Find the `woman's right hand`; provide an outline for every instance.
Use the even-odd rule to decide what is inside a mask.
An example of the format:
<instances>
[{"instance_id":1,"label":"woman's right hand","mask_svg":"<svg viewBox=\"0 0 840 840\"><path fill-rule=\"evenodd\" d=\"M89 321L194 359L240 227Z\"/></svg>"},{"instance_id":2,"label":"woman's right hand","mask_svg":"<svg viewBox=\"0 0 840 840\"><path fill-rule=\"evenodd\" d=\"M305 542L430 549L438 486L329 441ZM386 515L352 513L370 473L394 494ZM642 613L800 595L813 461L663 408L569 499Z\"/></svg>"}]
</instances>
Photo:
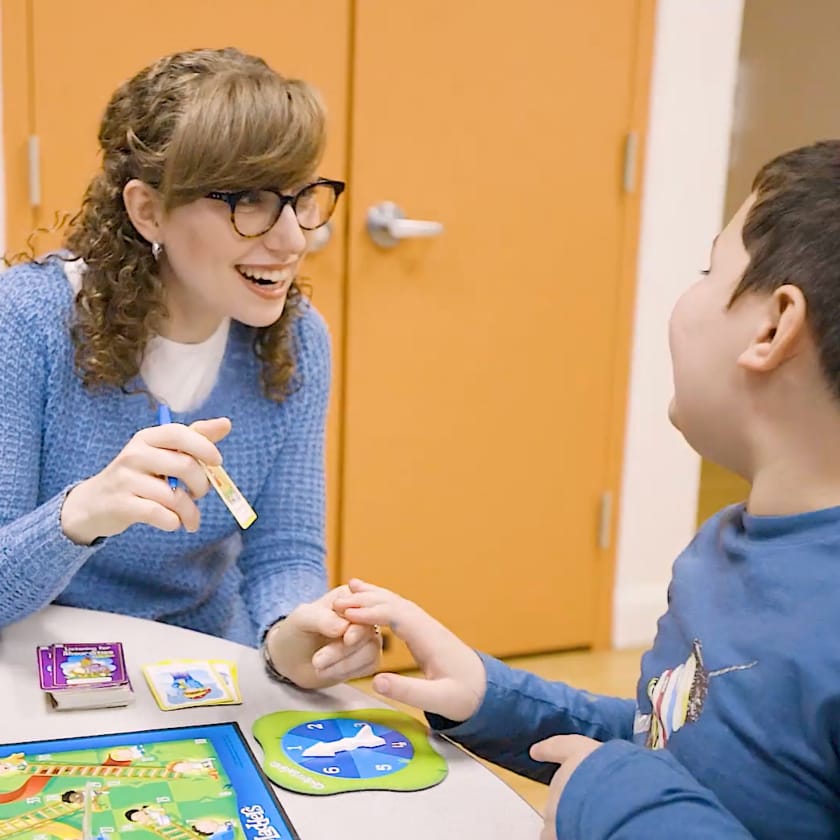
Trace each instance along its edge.
<instances>
[{"instance_id":1,"label":"woman's right hand","mask_svg":"<svg viewBox=\"0 0 840 840\"><path fill-rule=\"evenodd\" d=\"M88 545L98 538L119 534L134 524L143 523L167 532L183 528L194 533L199 527L200 513L194 501L209 492L210 484L199 461L212 465L221 465L222 458L215 444L230 432L231 424L227 417L194 422L190 427L174 423L140 429L112 461L99 473L73 487L65 499L61 513L61 527L67 537L77 544ZM173 491L166 478L170 476L178 478L189 492L179 487Z\"/></svg>"},{"instance_id":2,"label":"woman's right hand","mask_svg":"<svg viewBox=\"0 0 840 840\"><path fill-rule=\"evenodd\" d=\"M423 679L388 673L380 673L373 679L373 688L383 696L439 715L457 722L465 721L479 709L486 690L486 674L484 665L476 652L416 604L405 599L388 590L354 579L347 584L350 594L336 597L332 609L352 623L367 625L388 625L395 635L405 641L412 655L423 673Z\"/></svg>"}]
</instances>

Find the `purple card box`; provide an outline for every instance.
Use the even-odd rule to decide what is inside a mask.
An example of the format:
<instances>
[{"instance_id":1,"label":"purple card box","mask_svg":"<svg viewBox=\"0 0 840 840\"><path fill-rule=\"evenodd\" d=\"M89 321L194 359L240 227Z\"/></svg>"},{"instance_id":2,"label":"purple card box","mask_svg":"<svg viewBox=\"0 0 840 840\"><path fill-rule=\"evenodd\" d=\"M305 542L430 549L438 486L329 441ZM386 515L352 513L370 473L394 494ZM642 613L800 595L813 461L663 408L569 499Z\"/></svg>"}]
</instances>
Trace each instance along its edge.
<instances>
[{"instance_id":1,"label":"purple card box","mask_svg":"<svg viewBox=\"0 0 840 840\"><path fill-rule=\"evenodd\" d=\"M45 672L46 655L42 654L43 648L39 648L39 663L43 689L48 690L58 690L72 688L87 688L120 685L128 682L123 652L121 643L76 643L56 644L47 649L51 654L51 662L46 662L46 677ZM50 676L52 684L49 688L46 684Z\"/></svg>"}]
</instances>

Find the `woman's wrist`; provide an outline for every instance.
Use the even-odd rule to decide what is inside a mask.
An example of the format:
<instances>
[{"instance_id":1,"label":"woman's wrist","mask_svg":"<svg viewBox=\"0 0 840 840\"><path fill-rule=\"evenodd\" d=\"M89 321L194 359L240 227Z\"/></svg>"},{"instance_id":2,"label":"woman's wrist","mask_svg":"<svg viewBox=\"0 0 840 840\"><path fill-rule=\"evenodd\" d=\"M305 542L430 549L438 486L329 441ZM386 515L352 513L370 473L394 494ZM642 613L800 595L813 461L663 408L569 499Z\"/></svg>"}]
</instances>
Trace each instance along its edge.
<instances>
[{"instance_id":1,"label":"woman's wrist","mask_svg":"<svg viewBox=\"0 0 840 840\"><path fill-rule=\"evenodd\" d=\"M272 642L276 642L276 632L282 624L285 618L281 618L269 627L264 636L262 646L262 651L266 672L273 680L287 685L298 686L294 681L279 670L272 655Z\"/></svg>"},{"instance_id":2,"label":"woman's wrist","mask_svg":"<svg viewBox=\"0 0 840 840\"><path fill-rule=\"evenodd\" d=\"M68 491L62 503L60 514L60 526L62 531L67 538L78 545L93 545L100 535L93 533L88 511L89 507L84 498L85 481L77 484Z\"/></svg>"}]
</instances>

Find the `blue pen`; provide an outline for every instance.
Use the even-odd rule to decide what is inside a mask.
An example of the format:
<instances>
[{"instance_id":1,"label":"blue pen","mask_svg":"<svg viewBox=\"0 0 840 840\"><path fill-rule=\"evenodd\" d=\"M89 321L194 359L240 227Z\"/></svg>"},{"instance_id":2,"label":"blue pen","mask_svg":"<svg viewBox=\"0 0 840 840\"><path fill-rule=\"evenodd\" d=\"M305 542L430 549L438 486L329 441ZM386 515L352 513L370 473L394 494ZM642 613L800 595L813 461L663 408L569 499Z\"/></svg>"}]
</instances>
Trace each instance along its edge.
<instances>
[{"instance_id":1,"label":"blue pen","mask_svg":"<svg viewBox=\"0 0 840 840\"><path fill-rule=\"evenodd\" d=\"M172 421L170 410L168 406L164 403L160 403L158 406L158 425L170 424ZM167 479L172 490L176 490L178 486L178 479L174 477L170 476Z\"/></svg>"}]
</instances>

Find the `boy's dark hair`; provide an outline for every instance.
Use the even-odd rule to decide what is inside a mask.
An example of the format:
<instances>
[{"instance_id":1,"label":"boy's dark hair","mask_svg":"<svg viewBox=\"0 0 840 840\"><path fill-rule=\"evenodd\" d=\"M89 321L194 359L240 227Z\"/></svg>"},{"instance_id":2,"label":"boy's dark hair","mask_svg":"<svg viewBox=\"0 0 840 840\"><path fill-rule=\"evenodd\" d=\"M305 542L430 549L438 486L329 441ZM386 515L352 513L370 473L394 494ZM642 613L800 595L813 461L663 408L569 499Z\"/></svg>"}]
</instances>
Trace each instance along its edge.
<instances>
[{"instance_id":1,"label":"boy's dark hair","mask_svg":"<svg viewBox=\"0 0 840 840\"><path fill-rule=\"evenodd\" d=\"M752 190L757 197L745 220L742 236L750 261L732 297L732 302L747 291L770 292L785 284L797 286L806 298L808 323L815 341L824 374L833 393L840 398L840 140L830 140L795 149L778 156L763 166L753 180Z\"/></svg>"}]
</instances>

